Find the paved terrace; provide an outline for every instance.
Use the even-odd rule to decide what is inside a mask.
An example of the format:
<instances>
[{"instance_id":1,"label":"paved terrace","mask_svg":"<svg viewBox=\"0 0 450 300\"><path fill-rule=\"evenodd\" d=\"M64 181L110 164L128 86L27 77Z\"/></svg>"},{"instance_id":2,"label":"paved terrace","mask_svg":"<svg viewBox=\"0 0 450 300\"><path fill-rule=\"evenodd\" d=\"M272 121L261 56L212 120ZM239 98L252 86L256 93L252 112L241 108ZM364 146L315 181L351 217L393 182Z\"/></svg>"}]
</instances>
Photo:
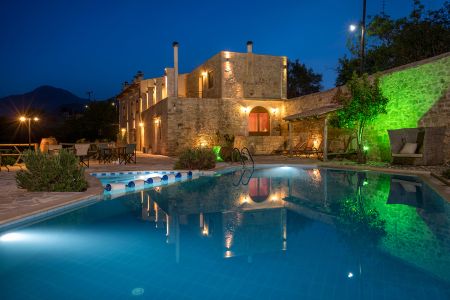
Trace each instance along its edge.
<instances>
[{"instance_id":1,"label":"paved terrace","mask_svg":"<svg viewBox=\"0 0 450 300\"><path fill-rule=\"evenodd\" d=\"M137 164L120 165L114 164L100 164L96 161L90 161L90 168L86 170L89 187L87 191L83 192L28 192L22 189L17 188L15 180L15 174L21 167L10 168L11 172L6 172L3 167L0 173L0 225L40 212L80 201L89 197L102 194L103 189L99 181L95 178L88 175L88 173L106 171L106 172L144 170L172 170L176 160L175 158L157 155L143 154L138 154L137 160ZM439 173L445 168L441 167L398 167L394 168L380 163L371 165L359 166L349 162L341 162L337 161L329 162L322 162L314 159L280 156L255 156L255 163L260 164L296 164L325 166L338 168L367 169L378 171L399 173L418 174L428 183L434 186L450 202L450 187L430 176L430 171ZM218 163L215 169L222 169L231 165L227 163Z\"/></svg>"}]
</instances>

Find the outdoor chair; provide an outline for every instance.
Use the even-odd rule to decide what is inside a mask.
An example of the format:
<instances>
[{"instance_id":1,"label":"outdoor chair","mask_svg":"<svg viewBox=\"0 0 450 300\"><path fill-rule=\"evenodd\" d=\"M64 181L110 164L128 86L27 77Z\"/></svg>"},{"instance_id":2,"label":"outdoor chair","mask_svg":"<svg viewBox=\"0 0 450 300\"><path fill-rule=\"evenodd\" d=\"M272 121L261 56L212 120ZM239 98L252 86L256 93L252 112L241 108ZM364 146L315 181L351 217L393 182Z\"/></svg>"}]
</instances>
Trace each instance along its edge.
<instances>
[{"instance_id":1,"label":"outdoor chair","mask_svg":"<svg viewBox=\"0 0 450 300\"><path fill-rule=\"evenodd\" d=\"M88 152L90 145L91 144L75 144L74 146L75 150L75 154L79 159L80 165L85 165L83 166L89 167L89 159Z\"/></svg>"},{"instance_id":2,"label":"outdoor chair","mask_svg":"<svg viewBox=\"0 0 450 300\"><path fill-rule=\"evenodd\" d=\"M293 155L299 155L297 156L304 155L310 156L308 154L314 150L314 139L310 138L308 138L308 140L301 145L298 149L294 149L292 152Z\"/></svg>"},{"instance_id":3,"label":"outdoor chair","mask_svg":"<svg viewBox=\"0 0 450 300\"><path fill-rule=\"evenodd\" d=\"M316 155L319 160L320 155L321 156L323 156L323 152L322 145L323 141L322 140L318 146L319 147L314 147L313 145L311 149L305 149L304 153L308 158L312 155Z\"/></svg>"},{"instance_id":4,"label":"outdoor chair","mask_svg":"<svg viewBox=\"0 0 450 300\"><path fill-rule=\"evenodd\" d=\"M302 148L307 143L305 142L299 141L301 142L299 142L293 147L291 151L290 150L288 146L288 148L283 150L282 153L284 155L289 155L290 153L294 154L294 153Z\"/></svg>"},{"instance_id":5,"label":"outdoor chair","mask_svg":"<svg viewBox=\"0 0 450 300\"><path fill-rule=\"evenodd\" d=\"M99 163L106 163L111 162L112 158L112 149L107 146L109 145L105 144L98 144L98 154L97 156Z\"/></svg>"},{"instance_id":6,"label":"outdoor chair","mask_svg":"<svg viewBox=\"0 0 450 300\"><path fill-rule=\"evenodd\" d=\"M136 144L127 144L126 147L125 151L125 155L124 160L125 164L134 162L132 163L136 164Z\"/></svg>"},{"instance_id":7,"label":"outdoor chair","mask_svg":"<svg viewBox=\"0 0 450 300\"><path fill-rule=\"evenodd\" d=\"M388 130L389 137L390 141L391 153L393 164L414 165L441 165L444 161L444 147L441 147L444 143L446 127L420 127L418 128L406 128L394 130Z\"/></svg>"}]
</instances>

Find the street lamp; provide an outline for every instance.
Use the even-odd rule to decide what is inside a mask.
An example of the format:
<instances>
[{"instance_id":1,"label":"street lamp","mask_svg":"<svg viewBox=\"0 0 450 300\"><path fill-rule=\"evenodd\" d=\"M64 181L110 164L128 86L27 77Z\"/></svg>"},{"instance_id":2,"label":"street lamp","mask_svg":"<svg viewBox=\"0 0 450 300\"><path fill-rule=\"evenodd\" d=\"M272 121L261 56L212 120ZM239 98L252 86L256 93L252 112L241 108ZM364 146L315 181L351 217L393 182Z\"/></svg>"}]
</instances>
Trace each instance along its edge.
<instances>
[{"instance_id":1,"label":"street lamp","mask_svg":"<svg viewBox=\"0 0 450 300\"><path fill-rule=\"evenodd\" d=\"M31 148L31 122L32 120L36 122L40 120L39 119L38 117L32 117L34 118L22 116L19 119L19 120L21 123L28 122L28 140L29 148Z\"/></svg>"},{"instance_id":2,"label":"street lamp","mask_svg":"<svg viewBox=\"0 0 450 300\"><path fill-rule=\"evenodd\" d=\"M361 30L360 43L360 74L362 75L364 71L364 67L365 49L365 45L366 19L366 0L363 0L363 9L362 20L360 26ZM357 30L358 26L352 23L349 27L349 31L351 32L355 32Z\"/></svg>"}]
</instances>

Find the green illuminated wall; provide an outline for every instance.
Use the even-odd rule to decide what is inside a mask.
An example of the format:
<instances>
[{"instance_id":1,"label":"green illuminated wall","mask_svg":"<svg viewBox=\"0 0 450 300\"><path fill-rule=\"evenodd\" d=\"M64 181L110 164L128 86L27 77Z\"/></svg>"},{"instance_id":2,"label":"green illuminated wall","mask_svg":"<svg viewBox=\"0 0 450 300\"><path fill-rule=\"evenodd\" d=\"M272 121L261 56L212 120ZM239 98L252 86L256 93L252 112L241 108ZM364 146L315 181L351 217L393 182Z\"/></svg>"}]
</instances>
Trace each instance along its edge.
<instances>
[{"instance_id":1,"label":"green illuminated wall","mask_svg":"<svg viewBox=\"0 0 450 300\"><path fill-rule=\"evenodd\" d=\"M388 129L394 129L418 127L421 119L431 108L435 103L439 101L448 89L450 85L450 55L424 64L402 70L382 76L381 81L381 88L385 96L390 100L387 108L388 113L380 116L367 128L366 132L367 144L370 146L369 155L372 158L384 160L390 160L390 151L389 140L387 132ZM428 126L433 124L424 124Z\"/></svg>"}]
</instances>

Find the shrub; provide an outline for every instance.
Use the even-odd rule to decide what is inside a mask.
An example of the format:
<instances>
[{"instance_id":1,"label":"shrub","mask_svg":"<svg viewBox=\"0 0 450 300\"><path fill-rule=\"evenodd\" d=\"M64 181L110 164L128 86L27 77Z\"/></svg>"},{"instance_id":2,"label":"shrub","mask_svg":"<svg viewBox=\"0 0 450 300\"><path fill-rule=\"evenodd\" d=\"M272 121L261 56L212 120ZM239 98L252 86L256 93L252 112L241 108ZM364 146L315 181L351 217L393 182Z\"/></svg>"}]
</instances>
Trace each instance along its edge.
<instances>
[{"instance_id":1,"label":"shrub","mask_svg":"<svg viewBox=\"0 0 450 300\"><path fill-rule=\"evenodd\" d=\"M442 176L448 179L450 179L450 169L448 169L442 172Z\"/></svg>"},{"instance_id":2,"label":"shrub","mask_svg":"<svg viewBox=\"0 0 450 300\"><path fill-rule=\"evenodd\" d=\"M1 160L1 164L2 166L6 166L10 165L10 166L14 165L17 159L17 157L15 156L3 156ZM13 153L11 152L13 151L8 151L4 153L7 154Z\"/></svg>"},{"instance_id":3,"label":"shrub","mask_svg":"<svg viewBox=\"0 0 450 300\"><path fill-rule=\"evenodd\" d=\"M179 156L178 160L175 164L174 169L186 169L190 170L195 169L204 170L211 169L215 167L215 162L216 156L212 149L202 148L194 148L192 149L187 149L181 152Z\"/></svg>"},{"instance_id":4,"label":"shrub","mask_svg":"<svg viewBox=\"0 0 450 300\"><path fill-rule=\"evenodd\" d=\"M78 192L86 190L88 184L84 177L84 169L79 166L78 158L72 153L65 150L61 150L58 155L50 155L39 152L29 151L25 152L23 159L28 170L21 170L16 175L16 181L19 188L24 188L30 191L68 192Z\"/></svg>"}]
</instances>

